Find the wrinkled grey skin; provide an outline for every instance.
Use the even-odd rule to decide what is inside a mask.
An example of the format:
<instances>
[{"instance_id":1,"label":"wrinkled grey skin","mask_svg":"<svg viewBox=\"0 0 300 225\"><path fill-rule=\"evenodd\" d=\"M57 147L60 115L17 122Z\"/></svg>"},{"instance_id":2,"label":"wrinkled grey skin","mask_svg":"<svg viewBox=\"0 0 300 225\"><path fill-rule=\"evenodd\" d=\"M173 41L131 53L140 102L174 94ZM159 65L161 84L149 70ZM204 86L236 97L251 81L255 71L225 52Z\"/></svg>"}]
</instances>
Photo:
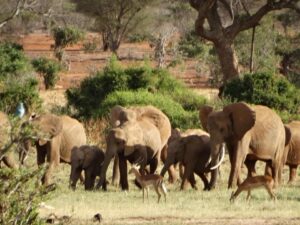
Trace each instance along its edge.
<instances>
[{"instance_id":1,"label":"wrinkled grey skin","mask_svg":"<svg viewBox=\"0 0 300 225\"><path fill-rule=\"evenodd\" d=\"M74 191L76 188L76 184L78 180L80 177L82 171L84 171L85 178L84 182L85 188L85 190L91 190L94 188L95 180L97 176L100 177L102 164L104 159L104 151L96 146L92 146L84 145L79 147L75 147L72 151L71 156L71 167L70 182L70 186Z\"/></svg>"}]
</instances>

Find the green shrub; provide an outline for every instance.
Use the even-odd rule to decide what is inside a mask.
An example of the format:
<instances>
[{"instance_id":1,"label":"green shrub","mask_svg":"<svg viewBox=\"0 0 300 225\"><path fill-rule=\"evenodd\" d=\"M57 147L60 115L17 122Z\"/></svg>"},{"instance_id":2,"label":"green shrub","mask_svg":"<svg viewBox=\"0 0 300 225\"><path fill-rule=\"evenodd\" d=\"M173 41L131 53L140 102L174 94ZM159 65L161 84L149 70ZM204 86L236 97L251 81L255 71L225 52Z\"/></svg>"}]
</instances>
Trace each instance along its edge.
<instances>
[{"instance_id":1,"label":"green shrub","mask_svg":"<svg viewBox=\"0 0 300 225\"><path fill-rule=\"evenodd\" d=\"M194 58L200 55L205 51L204 46L205 45L199 38L199 37L192 32L188 34L179 41L179 51L185 56L189 58Z\"/></svg>"},{"instance_id":2,"label":"green shrub","mask_svg":"<svg viewBox=\"0 0 300 225\"><path fill-rule=\"evenodd\" d=\"M35 110L41 108L41 100L38 93L38 81L34 77L31 72L32 67L29 62L25 56L21 46L11 43L1 43L0 46L0 100L0 110L9 113L14 113L18 103L23 102L28 110Z\"/></svg>"},{"instance_id":3,"label":"green shrub","mask_svg":"<svg viewBox=\"0 0 300 225\"><path fill-rule=\"evenodd\" d=\"M295 113L299 111L300 99L299 90L284 77L274 75L270 73L256 73L254 74L245 74L242 78L234 79L226 84L224 91L224 96L228 98L233 101L245 101L254 104L258 104L265 105L278 110L284 110L291 113Z\"/></svg>"},{"instance_id":4,"label":"green shrub","mask_svg":"<svg viewBox=\"0 0 300 225\"><path fill-rule=\"evenodd\" d=\"M84 37L84 32L76 28L66 26L68 27L56 27L52 29L52 33L55 43L54 49L55 48L64 48L70 45L76 44L77 42L82 40Z\"/></svg>"},{"instance_id":5,"label":"green shrub","mask_svg":"<svg viewBox=\"0 0 300 225\"><path fill-rule=\"evenodd\" d=\"M19 45L14 43L1 43L0 46L0 80L4 80L7 76L12 75L18 75L18 74L26 72L29 68L28 67L28 62L25 56L23 51L22 46Z\"/></svg>"},{"instance_id":6,"label":"green shrub","mask_svg":"<svg viewBox=\"0 0 300 225\"><path fill-rule=\"evenodd\" d=\"M66 93L68 101L68 105L74 108L77 112L77 116L85 118L96 117L103 117L107 113L112 105L107 103L107 99L114 98L113 104L125 105L148 104L152 104L163 110L167 108L174 109L174 113L169 113L172 117L172 124L181 127L195 126L194 115L197 115L198 108L206 102L206 99L198 95L184 86L184 84L172 77L167 70L153 69L146 65L139 67L132 67L124 69L119 65L115 58L112 58L107 66L103 70L98 72L93 76L89 77L82 81L80 87L68 89ZM127 103L125 98L119 98L120 92L130 96ZM181 110L177 117L174 116L180 105ZM164 103L160 103L164 97L166 99ZM187 118L192 118L190 123ZM172 102L167 105L167 101ZM134 97L135 94L139 96ZM176 104L176 106L170 106Z\"/></svg>"},{"instance_id":7,"label":"green shrub","mask_svg":"<svg viewBox=\"0 0 300 225\"><path fill-rule=\"evenodd\" d=\"M49 89L54 88L55 85L59 77L58 76L58 72L62 71L61 70L61 67L59 63L54 60L41 57L42 58L39 58L32 60L32 64L34 68L36 71L37 72L41 74L44 80L44 84L46 89Z\"/></svg>"},{"instance_id":8,"label":"green shrub","mask_svg":"<svg viewBox=\"0 0 300 225\"><path fill-rule=\"evenodd\" d=\"M128 106L137 105L153 105L161 110L167 115L170 120L172 127L178 127L182 129L194 128L199 127L198 112L197 110L191 111L186 111L180 104L173 100L170 96L166 96L162 94L157 93L153 94L145 90L141 90L137 91L120 91L114 92L107 96L107 97L103 102L101 106L95 113L94 117L102 117L107 115L112 107L116 105Z\"/></svg>"}]
</instances>

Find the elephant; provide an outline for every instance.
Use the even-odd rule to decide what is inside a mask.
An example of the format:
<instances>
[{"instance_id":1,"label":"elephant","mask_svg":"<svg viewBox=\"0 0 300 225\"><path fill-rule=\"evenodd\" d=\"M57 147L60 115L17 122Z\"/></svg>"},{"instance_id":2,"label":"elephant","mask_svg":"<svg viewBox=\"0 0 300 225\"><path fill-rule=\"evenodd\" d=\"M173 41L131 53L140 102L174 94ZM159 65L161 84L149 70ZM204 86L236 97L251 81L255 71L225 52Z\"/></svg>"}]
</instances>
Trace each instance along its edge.
<instances>
[{"instance_id":1,"label":"elephant","mask_svg":"<svg viewBox=\"0 0 300 225\"><path fill-rule=\"evenodd\" d=\"M3 149L12 143L9 143L11 138L10 137L11 126L10 121L6 113L0 111L0 147L1 161L3 161L5 165L9 167L10 168L14 168L14 169L18 168L18 165L15 160L12 151L9 151L5 153L1 151L6 151ZM3 157L2 154L2 153L4 153Z\"/></svg>"},{"instance_id":2,"label":"elephant","mask_svg":"<svg viewBox=\"0 0 300 225\"><path fill-rule=\"evenodd\" d=\"M59 162L62 162L70 164L71 162L71 152L76 146L78 147L86 144L86 135L85 130L82 124L77 120L65 115L59 116L53 114L49 114L37 115L33 114L29 119L28 123L32 125L34 132L36 133L35 144L37 152L37 163L39 166L45 163L46 157L49 165L42 179L42 183L46 186L51 183L51 178L53 170L59 165Z\"/></svg>"},{"instance_id":3,"label":"elephant","mask_svg":"<svg viewBox=\"0 0 300 225\"><path fill-rule=\"evenodd\" d=\"M288 124L284 125L286 126L290 129L291 133L291 138L286 147L287 147L288 154L287 152L287 158L285 164L289 166L290 170L289 183L293 183L295 181L297 174L297 168L300 163L300 121L293 121Z\"/></svg>"},{"instance_id":4,"label":"elephant","mask_svg":"<svg viewBox=\"0 0 300 225\"><path fill-rule=\"evenodd\" d=\"M70 182L70 186L74 191L76 188L76 184L81 175L81 172L84 171L85 178L84 182L85 188L85 190L92 190L94 187L95 180L97 176L100 176L102 164L104 160L104 151L96 146L82 145L84 146L76 147L74 148L71 153L71 167Z\"/></svg>"},{"instance_id":5,"label":"elephant","mask_svg":"<svg viewBox=\"0 0 300 225\"><path fill-rule=\"evenodd\" d=\"M268 107L260 105L250 106L242 101L224 106L223 110L214 112L212 107L208 106L201 107L199 111L199 115L202 125L210 134L211 154L211 169L213 169L221 163L219 160L220 146L225 142L228 150L231 167L228 183L228 188L232 188L235 184L240 183L240 170L244 161L248 170L248 176L253 176L250 174L256 170L254 168L256 160L266 161L267 165L266 172L272 176L276 186L280 183L283 166L282 160L285 154L285 146L290 137L288 131L284 126L282 121L276 113Z\"/></svg>"},{"instance_id":6,"label":"elephant","mask_svg":"<svg viewBox=\"0 0 300 225\"><path fill-rule=\"evenodd\" d=\"M210 171L210 168L208 167L210 158L210 139L209 134L202 130L198 129L188 130L186 132L182 133L180 137L174 140L168 145L168 149L167 158L164 166L161 171L161 176L165 176L164 175L169 166L174 164L178 162L182 163L184 167L184 172L181 185L181 190L186 190L188 181L190 181L192 187L196 190L195 181L193 175L194 172L201 178L204 184L204 190L209 190L214 188L217 178L218 171L217 169ZM207 172L211 172L211 180L209 183L206 175Z\"/></svg>"},{"instance_id":7,"label":"elephant","mask_svg":"<svg viewBox=\"0 0 300 225\"><path fill-rule=\"evenodd\" d=\"M125 108L120 106L116 106L119 111L115 117L119 119L115 127L110 130L106 138L107 148L103 165L101 171L100 181L97 185L97 189L101 187L106 191L106 186L105 182L107 168L112 158L117 154L119 161L120 182L122 190L128 190L127 167L127 160L131 163L140 163L140 172L144 174L146 165L150 165L150 173L154 173L158 165L162 149L167 145L167 142L171 134L171 126L168 117L158 109L152 106L145 106ZM112 111L116 108L115 106Z\"/></svg>"}]
</instances>

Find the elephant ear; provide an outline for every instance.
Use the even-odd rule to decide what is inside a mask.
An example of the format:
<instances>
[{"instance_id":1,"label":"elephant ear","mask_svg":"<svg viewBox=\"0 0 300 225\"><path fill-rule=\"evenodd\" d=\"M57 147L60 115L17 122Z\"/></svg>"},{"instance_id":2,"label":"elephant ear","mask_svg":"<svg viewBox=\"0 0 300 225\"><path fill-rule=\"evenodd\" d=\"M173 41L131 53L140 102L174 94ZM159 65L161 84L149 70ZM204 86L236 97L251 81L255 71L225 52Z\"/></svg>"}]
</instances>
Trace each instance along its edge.
<instances>
[{"instance_id":1,"label":"elephant ear","mask_svg":"<svg viewBox=\"0 0 300 225\"><path fill-rule=\"evenodd\" d=\"M213 112L213 108L209 106L205 105L201 107L200 106L199 113L199 118L201 122L202 126L205 131L208 131L207 126L208 117L211 112Z\"/></svg>"},{"instance_id":2,"label":"elephant ear","mask_svg":"<svg viewBox=\"0 0 300 225\"><path fill-rule=\"evenodd\" d=\"M45 138L45 139L50 138L50 139L60 134L63 128L63 124L61 118L55 115L51 114L47 114L40 116L36 117L33 121L33 124L34 126L43 137L42 139Z\"/></svg>"},{"instance_id":3,"label":"elephant ear","mask_svg":"<svg viewBox=\"0 0 300 225\"><path fill-rule=\"evenodd\" d=\"M242 102L238 103L235 103L228 105L223 108L223 112L229 117L232 123L233 130L234 134L238 139L239 141L244 135L244 134L254 126L256 118L256 114L254 110L246 104Z\"/></svg>"},{"instance_id":4,"label":"elephant ear","mask_svg":"<svg viewBox=\"0 0 300 225\"><path fill-rule=\"evenodd\" d=\"M285 140L285 146L287 146L291 140L292 134L291 129L286 125L284 125L285 131L285 137L286 135Z\"/></svg>"}]
</instances>

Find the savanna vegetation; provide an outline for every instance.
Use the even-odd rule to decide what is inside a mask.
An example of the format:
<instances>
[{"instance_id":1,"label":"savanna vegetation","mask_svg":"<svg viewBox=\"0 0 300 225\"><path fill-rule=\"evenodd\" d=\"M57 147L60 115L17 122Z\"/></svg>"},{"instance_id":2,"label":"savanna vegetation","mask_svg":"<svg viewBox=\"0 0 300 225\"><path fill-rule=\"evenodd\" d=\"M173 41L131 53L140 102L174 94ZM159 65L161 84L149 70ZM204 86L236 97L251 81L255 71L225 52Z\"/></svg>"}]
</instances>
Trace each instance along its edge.
<instances>
[{"instance_id":1,"label":"savanna vegetation","mask_svg":"<svg viewBox=\"0 0 300 225\"><path fill-rule=\"evenodd\" d=\"M68 114L85 123L89 143L96 143L105 148L105 135L108 128L108 118L110 110L113 106L152 105L162 110L169 118L173 128L187 129L200 127L198 112L200 106L207 104L219 109L226 104L239 101L244 101L250 104L262 104L274 109L284 121L299 120L300 94L300 4L299 0L260 1L194 0L149 0L145 1L135 0L117 1L97 0L38 0L2 0L0 11L0 111L7 113L13 126L7 146L0 150L0 160L8 151L14 151L16 159L21 142L26 134L20 132L21 122L28 118L31 112L43 112L39 86L54 90L60 71L69 69L65 58L66 48L86 39L85 34L89 32L98 32L102 38L100 42L94 41L84 42L83 47L86 52L109 51L113 53L104 68L92 71L79 85L64 91L68 104L55 106L51 110L57 114ZM255 190L249 203L244 200L246 194L242 194L234 204L229 203L231 191L226 188L230 168L228 156L221 168L220 176L215 190L204 192L197 177L198 190L179 191L179 182L166 185L169 191L166 203L156 204L154 190L150 191L149 202L142 204L142 193L133 183L133 176L130 176L130 192L121 192L119 188L110 184L107 192L99 191L86 192L81 184L74 193L68 187L70 171L69 165L60 165L54 180L57 186L44 187L39 184L45 169L36 167L36 153L31 151L25 167L15 170L3 167L0 170L0 224L43 224L52 212L62 224L93 224L92 216L101 212L104 224L244 224L299 224L300 196L300 178L292 185L286 184L288 172L285 168L283 175L284 183L276 190L277 202L270 201L265 190ZM207 86L220 89L220 98L209 100L188 87L174 76L171 69L179 65L184 66L187 60L197 60L197 73L210 75ZM27 34L38 30L49 33L54 41L52 49L54 57L36 56L32 58L27 56L21 45L14 42L17 36ZM120 46L125 42L137 43L147 42L153 47L153 55L129 66L124 66L118 53ZM19 102L23 102L26 108L27 117L20 120L13 116ZM264 164L258 163L258 173L264 174ZM51 209L39 205L44 201ZM111 171L107 177L111 183ZM247 174L243 168L243 178Z\"/></svg>"}]
</instances>

